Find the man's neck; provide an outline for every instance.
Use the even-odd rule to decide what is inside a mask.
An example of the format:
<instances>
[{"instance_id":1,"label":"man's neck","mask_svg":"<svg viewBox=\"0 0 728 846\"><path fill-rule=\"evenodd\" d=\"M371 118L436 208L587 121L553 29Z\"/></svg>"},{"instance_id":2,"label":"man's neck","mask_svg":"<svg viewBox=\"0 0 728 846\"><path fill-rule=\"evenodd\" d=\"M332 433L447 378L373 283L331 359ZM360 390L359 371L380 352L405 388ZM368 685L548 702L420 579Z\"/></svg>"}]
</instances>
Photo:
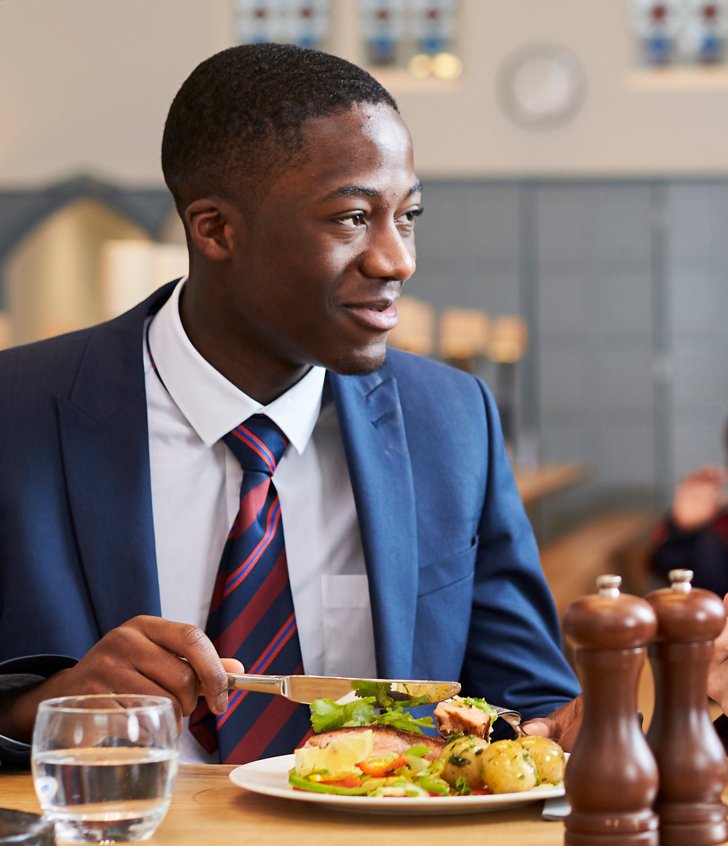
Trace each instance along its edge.
<instances>
[{"instance_id":1,"label":"man's neck","mask_svg":"<svg viewBox=\"0 0 728 846\"><path fill-rule=\"evenodd\" d=\"M204 287L188 279L182 292L179 307L182 324L187 337L202 357L229 381L246 394L264 405L273 401L299 382L311 369L311 365L294 366L287 362L264 355L242 341L238 333L231 331L229 324L219 325L216 316L221 311L214 309L207 294L198 294Z\"/></svg>"}]
</instances>

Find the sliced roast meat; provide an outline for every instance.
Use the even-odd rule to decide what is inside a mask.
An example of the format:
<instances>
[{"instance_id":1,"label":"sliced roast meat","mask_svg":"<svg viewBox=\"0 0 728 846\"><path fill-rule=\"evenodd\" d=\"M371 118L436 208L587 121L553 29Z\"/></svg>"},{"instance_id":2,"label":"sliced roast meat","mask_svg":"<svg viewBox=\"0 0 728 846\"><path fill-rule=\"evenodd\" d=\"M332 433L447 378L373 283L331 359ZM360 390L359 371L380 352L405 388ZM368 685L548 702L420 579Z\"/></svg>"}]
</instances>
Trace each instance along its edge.
<instances>
[{"instance_id":1,"label":"sliced roast meat","mask_svg":"<svg viewBox=\"0 0 728 846\"><path fill-rule=\"evenodd\" d=\"M488 714L479 708L459 702L455 699L441 701L436 707L434 713L438 729L443 737L461 733L487 739L489 735L491 720Z\"/></svg>"}]
</instances>

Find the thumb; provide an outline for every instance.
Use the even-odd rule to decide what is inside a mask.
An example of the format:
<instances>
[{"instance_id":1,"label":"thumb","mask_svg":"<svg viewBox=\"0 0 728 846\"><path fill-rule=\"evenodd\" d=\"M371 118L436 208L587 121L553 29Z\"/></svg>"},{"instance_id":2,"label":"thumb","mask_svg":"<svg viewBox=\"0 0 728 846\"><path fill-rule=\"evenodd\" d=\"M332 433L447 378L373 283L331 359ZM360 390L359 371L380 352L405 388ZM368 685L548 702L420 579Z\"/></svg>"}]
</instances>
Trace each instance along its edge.
<instances>
[{"instance_id":1,"label":"thumb","mask_svg":"<svg viewBox=\"0 0 728 846\"><path fill-rule=\"evenodd\" d=\"M230 673L241 674L245 672L245 669L243 665L239 660L230 658L222 658L221 662L226 672Z\"/></svg>"},{"instance_id":2,"label":"thumb","mask_svg":"<svg viewBox=\"0 0 728 846\"><path fill-rule=\"evenodd\" d=\"M533 719L523 724L522 727L523 731L528 735L547 737L551 737L551 727L547 720L539 719Z\"/></svg>"}]
</instances>

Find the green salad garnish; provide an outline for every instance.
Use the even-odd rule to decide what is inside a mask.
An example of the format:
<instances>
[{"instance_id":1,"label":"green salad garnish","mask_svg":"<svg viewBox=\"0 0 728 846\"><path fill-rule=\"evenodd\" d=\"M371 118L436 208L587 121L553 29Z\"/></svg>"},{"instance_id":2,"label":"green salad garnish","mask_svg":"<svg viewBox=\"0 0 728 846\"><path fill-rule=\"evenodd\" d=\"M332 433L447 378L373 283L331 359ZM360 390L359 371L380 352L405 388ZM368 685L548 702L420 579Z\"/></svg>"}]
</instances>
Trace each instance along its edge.
<instances>
[{"instance_id":1,"label":"green salad garnish","mask_svg":"<svg viewBox=\"0 0 728 846\"><path fill-rule=\"evenodd\" d=\"M401 704L394 702L383 711L377 709L382 707L376 696L367 696L345 704L340 704L331 699L318 699L311 703L311 725L316 733L347 727L379 725L422 734L424 728L430 729L435 727L431 716L417 718L403 708Z\"/></svg>"},{"instance_id":2,"label":"green salad garnish","mask_svg":"<svg viewBox=\"0 0 728 846\"><path fill-rule=\"evenodd\" d=\"M401 699L395 699L391 693L391 682L379 682L359 680L352 682L352 687L357 696L362 699L372 697L376 700L376 705L381 708L386 709L396 707L417 707L417 706L430 703L430 699L426 696L420 697L407 697L405 702Z\"/></svg>"}]
</instances>

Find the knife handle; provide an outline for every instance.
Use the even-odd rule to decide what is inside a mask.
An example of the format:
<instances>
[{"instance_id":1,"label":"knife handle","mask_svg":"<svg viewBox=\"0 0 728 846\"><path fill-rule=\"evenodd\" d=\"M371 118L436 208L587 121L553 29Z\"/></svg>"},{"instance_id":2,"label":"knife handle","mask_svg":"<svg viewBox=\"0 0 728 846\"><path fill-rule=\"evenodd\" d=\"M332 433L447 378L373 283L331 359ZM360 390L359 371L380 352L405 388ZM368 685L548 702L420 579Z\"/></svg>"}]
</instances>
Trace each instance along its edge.
<instances>
[{"instance_id":1,"label":"knife handle","mask_svg":"<svg viewBox=\"0 0 728 846\"><path fill-rule=\"evenodd\" d=\"M281 676L269 675L239 674L229 673L227 676L229 688L272 694L285 695L284 688L285 677Z\"/></svg>"}]
</instances>

